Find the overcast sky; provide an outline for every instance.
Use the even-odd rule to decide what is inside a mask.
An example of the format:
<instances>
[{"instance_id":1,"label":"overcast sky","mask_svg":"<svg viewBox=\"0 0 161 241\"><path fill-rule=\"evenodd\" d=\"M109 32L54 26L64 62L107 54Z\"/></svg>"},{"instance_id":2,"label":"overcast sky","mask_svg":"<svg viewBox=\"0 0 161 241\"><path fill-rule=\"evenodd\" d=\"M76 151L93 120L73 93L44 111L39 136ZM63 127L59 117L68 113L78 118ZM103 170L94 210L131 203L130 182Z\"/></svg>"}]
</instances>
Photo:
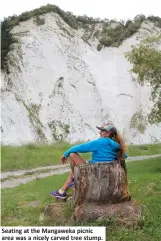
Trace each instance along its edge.
<instances>
[{"instance_id":1,"label":"overcast sky","mask_svg":"<svg viewBox=\"0 0 161 241\"><path fill-rule=\"evenodd\" d=\"M23 12L32 10L48 3L58 5L63 11L70 11L77 15L83 15L85 14L92 17L96 17L121 20L119 19L125 20L129 18L132 19L138 14L143 14L147 16L152 15L161 17L161 0L108 0L52 0L24 0L1 0L0 17L1 21L5 17L11 16L15 14L19 15Z\"/></svg>"}]
</instances>

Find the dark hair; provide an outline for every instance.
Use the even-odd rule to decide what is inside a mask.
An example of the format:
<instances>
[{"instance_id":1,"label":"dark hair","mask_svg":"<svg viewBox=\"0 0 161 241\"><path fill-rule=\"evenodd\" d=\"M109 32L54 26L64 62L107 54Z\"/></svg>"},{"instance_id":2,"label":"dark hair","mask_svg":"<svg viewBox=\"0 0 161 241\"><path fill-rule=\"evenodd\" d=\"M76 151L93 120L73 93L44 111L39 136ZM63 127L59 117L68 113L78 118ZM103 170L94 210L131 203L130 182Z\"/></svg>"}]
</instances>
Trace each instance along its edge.
<instances>
[{"instance_id":1,"label":"dark hair","mask_svg":"<svg viewBox=\"0 0 161 241\"><path fill-rule=\"evenodd\" d=\"M115 138L116 134L117 136L117 131L115 127L112 127L109 132L110 133L109 138Z\"/></svg>"},{"instance_id":2,"label":"dark hair","mask_svg":"<svg viewBox=\"0 0 161 241\"><path fill-rule=\"evenodd\" d=\"M117 156L119 160L123 160L124 158L124 153L127 152L127 148L125 143L123 139L119 133L117 131L115 127L114 127L108 132L110 133L109 138L114 139L120 146L120 151L119 151Z\"/></svg>"}]
</instances>

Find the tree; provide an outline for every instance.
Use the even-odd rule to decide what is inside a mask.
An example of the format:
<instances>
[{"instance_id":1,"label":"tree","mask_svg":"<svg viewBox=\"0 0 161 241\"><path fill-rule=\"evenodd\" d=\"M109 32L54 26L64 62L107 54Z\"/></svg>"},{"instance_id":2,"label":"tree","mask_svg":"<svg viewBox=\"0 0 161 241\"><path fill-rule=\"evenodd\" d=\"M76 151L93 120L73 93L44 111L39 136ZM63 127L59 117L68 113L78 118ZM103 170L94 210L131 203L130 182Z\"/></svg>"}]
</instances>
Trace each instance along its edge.
<instances>
[{"instance_id":1,"label":"tree","mask_svg":"<svg viewBox=\"0 0 161 241\"><path fill-rule=\"evenodd\" d=\"M156 36L153 36L142 41L140 45L138 46L133 47L132 51L127 53L126 56L129 61L132 65L132 67L131 71L137 75L138 76L137 80L140 84L145 85L143 84L149 83L152 88L151 91L151 95L153 102L154 100L154 105L149 115L148 116L149 122L152 124L161 122L161 51L159 48L159 44L161 44L161 34L160 34Z\"/></svg>"},{"instance_id":2,"label":"tree","mask_svg":"<svg viewBox=\"0 0 161 241\"><path fill-rule=\"evenodd\" d=\"M139 14L134 17L134 21L138 21L142 22L146 19L145 15L141 14Z\"/></svg>"}]
</instances>

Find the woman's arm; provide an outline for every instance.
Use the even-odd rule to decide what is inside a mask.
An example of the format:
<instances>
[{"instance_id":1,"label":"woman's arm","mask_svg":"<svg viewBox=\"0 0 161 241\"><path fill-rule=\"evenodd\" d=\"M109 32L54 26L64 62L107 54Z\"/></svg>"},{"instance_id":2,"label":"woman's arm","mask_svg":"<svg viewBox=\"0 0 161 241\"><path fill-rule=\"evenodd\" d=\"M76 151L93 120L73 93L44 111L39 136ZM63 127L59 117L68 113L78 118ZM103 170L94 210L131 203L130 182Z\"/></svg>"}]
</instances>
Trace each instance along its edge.
<instances>
[{"instance_id":1,"label":"woman's arm","mask_svg":"<svg viewBox=\"0 0 161 241\"><path fill-rule=\"evenodd\" d=\"M83 153L92 152L98 150L99 146L99 139L92 141L82 144L76 145L71 148L64 153L65 158L66 157L69 157L70 153Z\"/></svg>"}]
</instances>

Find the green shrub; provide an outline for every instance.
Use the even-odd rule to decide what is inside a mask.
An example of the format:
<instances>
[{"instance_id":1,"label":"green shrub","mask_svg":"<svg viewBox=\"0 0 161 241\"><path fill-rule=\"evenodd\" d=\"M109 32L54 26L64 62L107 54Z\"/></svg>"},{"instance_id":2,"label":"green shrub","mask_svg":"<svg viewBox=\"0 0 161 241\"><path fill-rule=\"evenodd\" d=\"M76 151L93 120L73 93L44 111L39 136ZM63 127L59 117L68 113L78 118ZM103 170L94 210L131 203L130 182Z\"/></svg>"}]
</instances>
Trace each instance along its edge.
<instances>
[{"instance_id":1,"label":"green shrub","mask_svg":"<svg viewBox=\"0 0 161 241\"><path fill-rule=\"evenodd\" d=\"M36 149L37 148L35 144L33 143L29 143L24 146L28 149Z\"/></svg>"},{"instance_id":2,"label":"green shrub","mask_svg":"<svg viewBox=\"0 0 161 241\"><path fill-rule=\"evenodd\" d=\"M149 16L148 19L149 20L154 23L155 23L157 27L161 28L161 18L156 16Z\"/></svg>"},{"instance_id":3,"label":"green shrub","mask_svg":"<svg viewBox=\"0 0 161 241\"><path fill-rule=\"evenodd\" d=\"M99 34L100 34L100 30L96 30L93 35L93 36L98 38Z\"/></svg>"},{"instance_id":4,"label":"green shrub","mask_svg":"<svg viewBox=\"0 0 161 241\"><path fill-rule=\"evenodd\" d=\"M26 12L22 13L19 17L18 16L19 22L28 20L29 19L32 17L32 12Z\"/></svg>"},{"instance_id":5,"label":"green shrub","mask_svg":"<svg viewBox=\"0 0 161 241\"><path fill-rule=\"evenodd\" d=\"M7 64L7 56L10 49L10 45L17 42L17 41L13 36L10 31L11 31L12 28L10 24L6 18L1 24L1 69L5 69L8 74L9 74L9 70Z\"/></svg>"},{"instance_id":6,"label":"green shrub","mask_svg":"<svg viewBox=\"0 0 161 241\"><path fill-rule=\"evenodd\" d=\"M70 126L67 124L64 125L64 130L66 134L69 134L70 132L69 128L70 130Z\"/></svg>"},{"instance_id":7,"label":"green shrub","mask_svg":"<svg viewBox=\"0 0 161 241\"><path fill-rule=\"evenodd\" d=\"M106 37L104 37L100 39L100 44L105 46L106 47L111 46L113 42L113 41L112 37L108 36Z\"/></svg>"},{"instance_id":8,"label":"green shrub","mask_svg":"<svg viewBox=\"0 0 161 241\"><path fill-rule=\"evenodd\" d=\"M105 27L103 30L103 36L100 40L100 44L104 45L106 47L111 46L115 47L119 47L125 39L130 37L137 32L140 27L143 20L143 18L138 19L137 17L137 19L133 21L129 20L124 24L121 23L114 28L111 27L107 29Z\"/></svg>"},{"instance_id":9,"label":"green shrub","mask_svg":"<svg viewBox=\"0 0 161 241\"><path fill-rule=\"evenodd\" d=\"M36 16L34 22L35 22L37 26L44 25L45 23L45 19L41 18L39 17L41 16Z\"/></svg>"},{"instance_id":10,"label":"green shrub","mask_svg":"<svg viewBox=\"0 0 161 241\"><path fill-rule=\"evenodd\" d=\"M100 51L102 49L102 45L100 44L97 45L97 50Z\"/></svg>"}]
</instances>

